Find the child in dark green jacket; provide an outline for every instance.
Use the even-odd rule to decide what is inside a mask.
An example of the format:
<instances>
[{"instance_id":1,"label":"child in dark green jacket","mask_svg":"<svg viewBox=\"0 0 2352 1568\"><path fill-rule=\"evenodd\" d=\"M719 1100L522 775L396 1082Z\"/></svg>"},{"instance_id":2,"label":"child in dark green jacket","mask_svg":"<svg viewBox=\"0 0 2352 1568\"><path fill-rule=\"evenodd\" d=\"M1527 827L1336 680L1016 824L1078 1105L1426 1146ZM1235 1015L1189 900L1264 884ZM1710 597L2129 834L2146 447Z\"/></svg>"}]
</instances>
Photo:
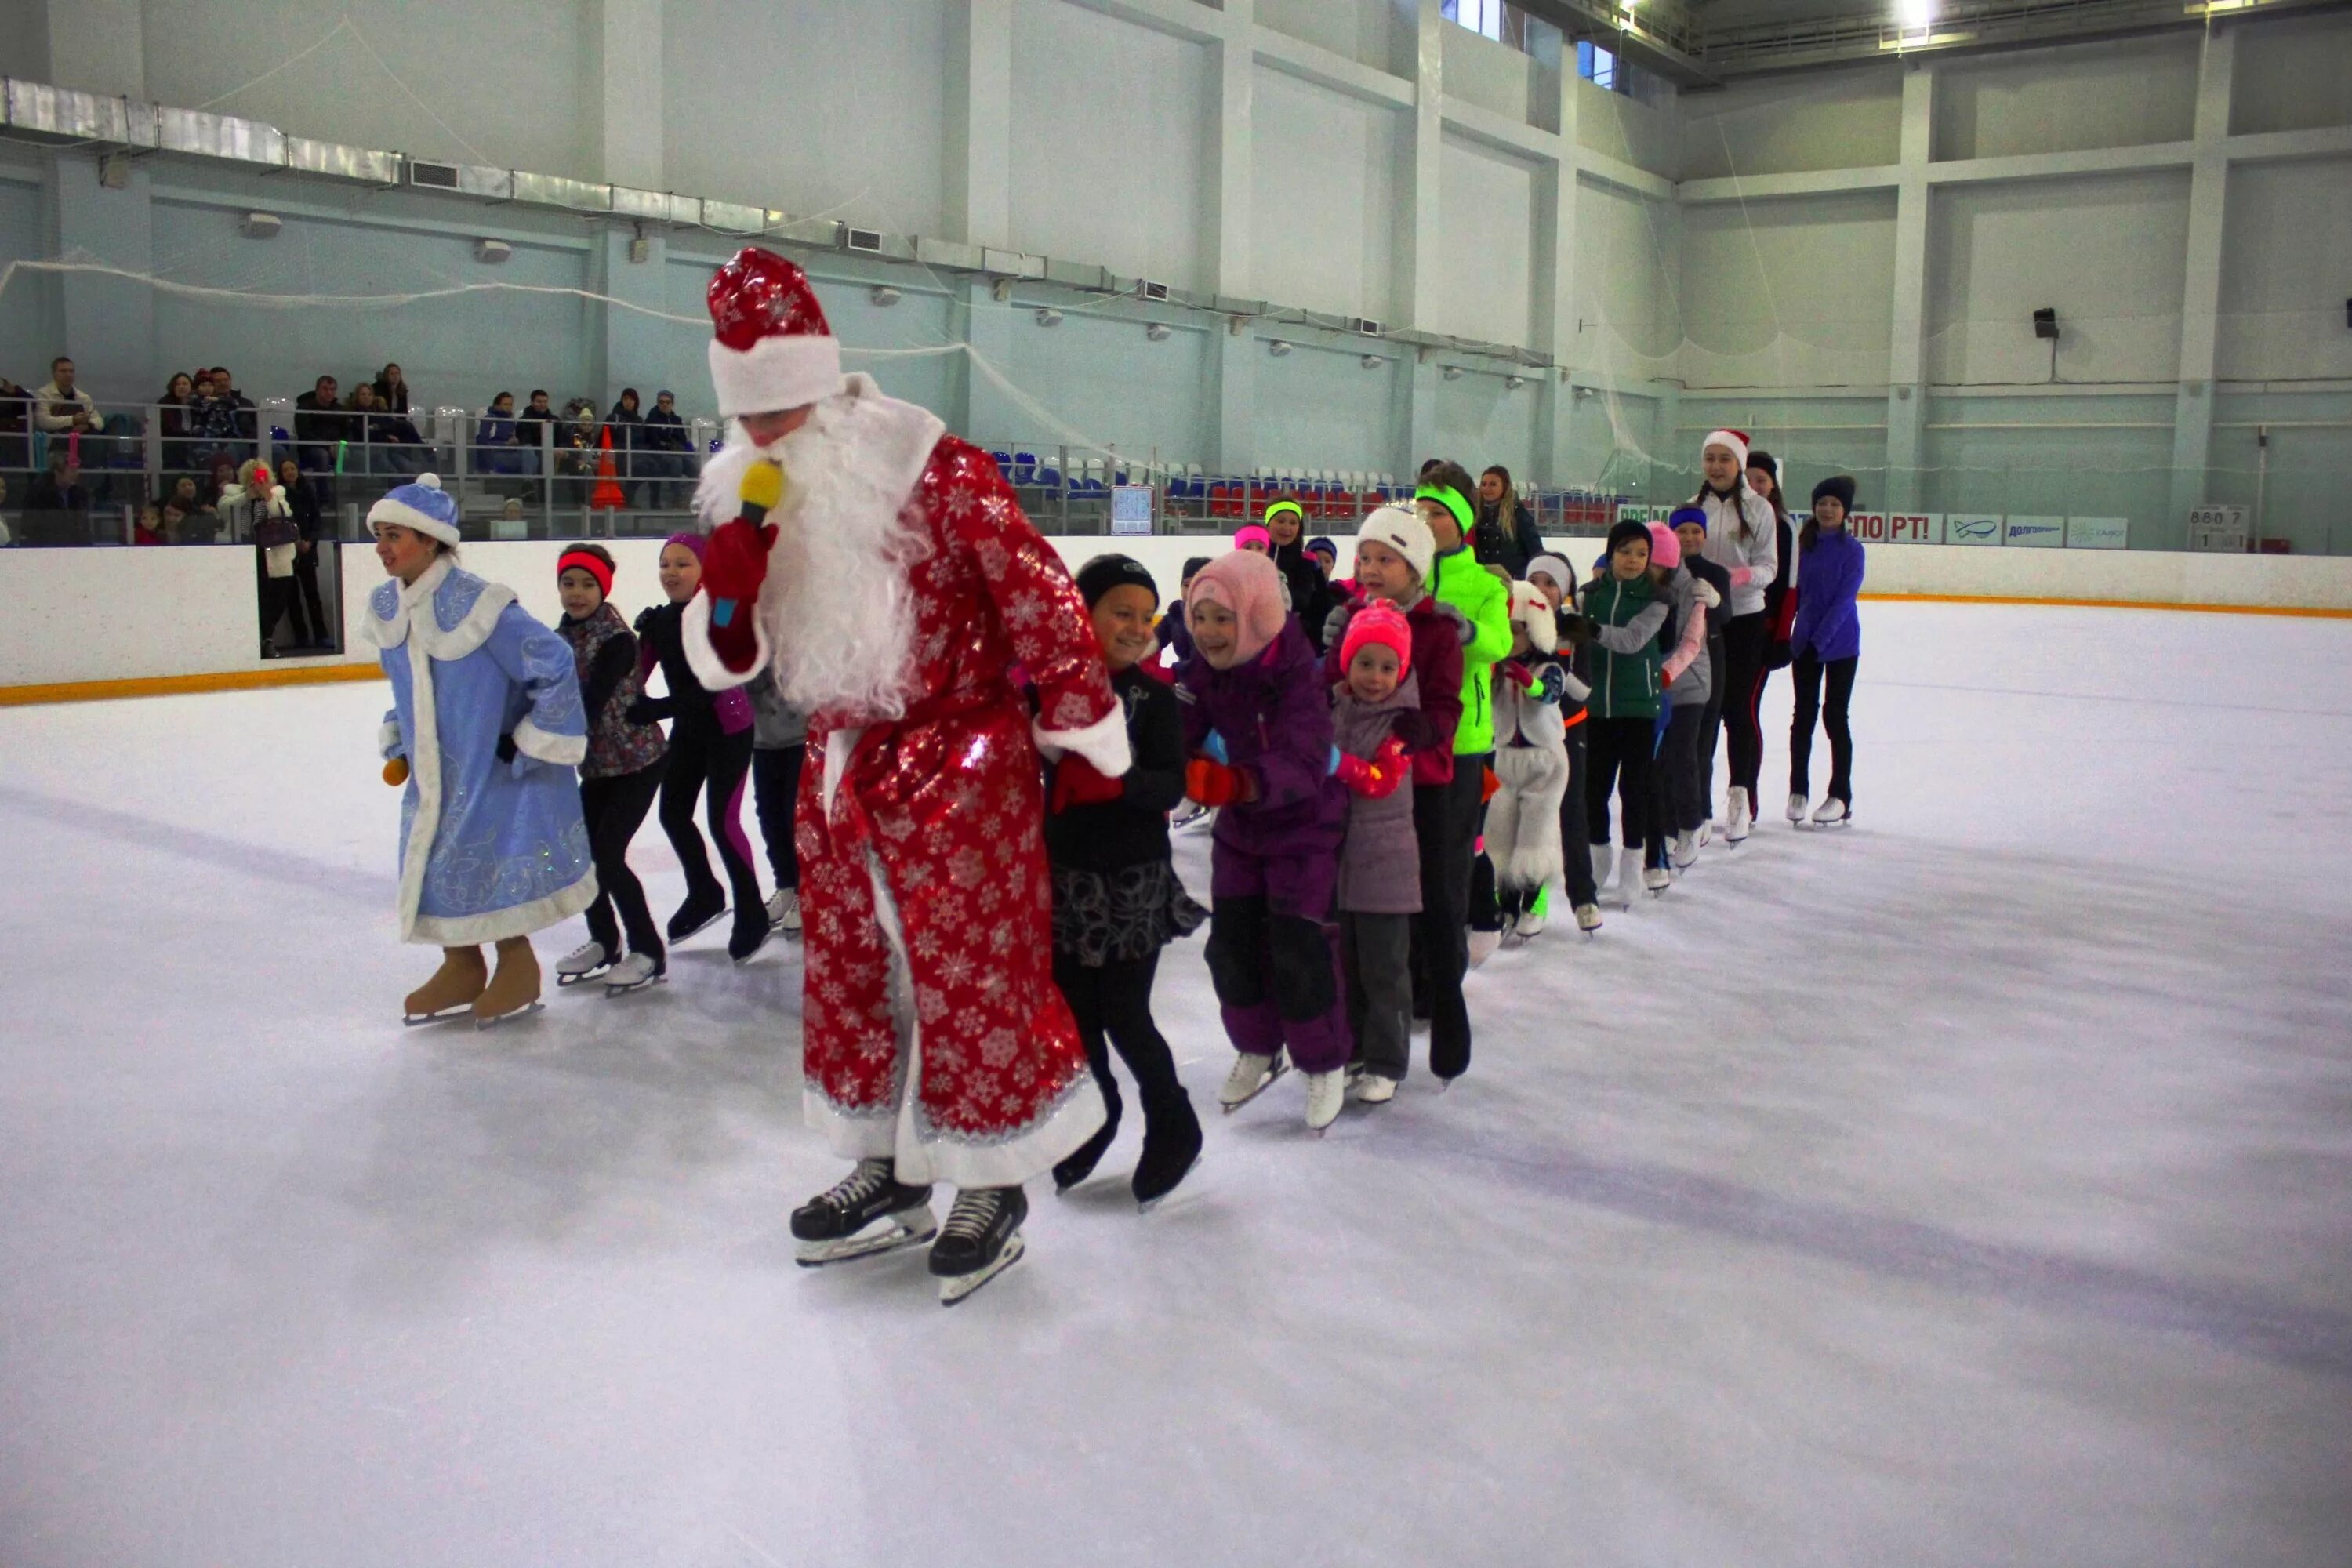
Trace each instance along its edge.
<instances>
[{"instance_id":1,"label":"child in dark green jacket","mask_svg":"<svg viewBox=\"0 0 2352 1568\"><path fill-rule=\"evenodd\" d=\"M1620 798L1620 853L1616 858L1616 885L1620 900L1629 904L1636 885L1660 891L1671 879L1662 865L1646 879L1643 868L1644 841L1660 831L1653 817L1650 779L1661 693L1662 635L1669 609L1649 577L1651 538L1644 523L1622 521L1610 533L1608 560L1585 595L1591 692L1588 701L1587 813L1596 886L1610 882L1609 798L1613 782Z\"/></svg>"}]
</instances>

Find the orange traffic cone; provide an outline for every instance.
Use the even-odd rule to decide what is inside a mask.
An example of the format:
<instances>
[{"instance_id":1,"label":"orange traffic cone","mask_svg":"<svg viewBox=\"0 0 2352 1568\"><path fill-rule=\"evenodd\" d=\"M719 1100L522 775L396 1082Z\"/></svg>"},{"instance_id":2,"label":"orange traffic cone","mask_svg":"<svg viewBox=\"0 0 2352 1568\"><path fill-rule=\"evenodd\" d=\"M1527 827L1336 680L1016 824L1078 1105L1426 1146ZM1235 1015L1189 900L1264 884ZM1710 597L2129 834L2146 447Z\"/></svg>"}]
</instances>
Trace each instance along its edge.
<instances>
[{"instance_id":1,"label":"orange traffic cone","mask_svg":"<svg viewBox=\"0 0 2352 1568\"><path fill-rule=\"evenodd\" d=\"M589 503L592 510L617 510L625 506L625 497L615 480L615 469L612 455L612 438L609 425L600 430L600 454L596 469L598 482L593 489Z\"/></svg>"}]
</instances>

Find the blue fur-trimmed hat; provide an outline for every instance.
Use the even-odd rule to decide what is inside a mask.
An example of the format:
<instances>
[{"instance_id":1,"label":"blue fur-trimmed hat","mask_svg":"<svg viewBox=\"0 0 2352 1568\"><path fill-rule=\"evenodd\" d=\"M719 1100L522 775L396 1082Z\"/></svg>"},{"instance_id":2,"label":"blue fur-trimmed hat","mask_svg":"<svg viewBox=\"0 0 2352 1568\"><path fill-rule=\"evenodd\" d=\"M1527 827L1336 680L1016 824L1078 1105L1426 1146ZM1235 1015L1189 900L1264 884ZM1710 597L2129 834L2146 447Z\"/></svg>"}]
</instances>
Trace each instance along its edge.
<instances>
[{"instance_id":1,"label":"blue fur-trimmed hat","mask_svg":"<svg viewBox=\"0 0 2352 1568\"><path fill-rule=\"evenodd\" d=\"M395 487L372 506L366 519L371 531L383 523L399 524L453 546L460 543L457 499L443 490L437 475L428 473L418 476L413 482Z\"/></svg>"}]
</instances>

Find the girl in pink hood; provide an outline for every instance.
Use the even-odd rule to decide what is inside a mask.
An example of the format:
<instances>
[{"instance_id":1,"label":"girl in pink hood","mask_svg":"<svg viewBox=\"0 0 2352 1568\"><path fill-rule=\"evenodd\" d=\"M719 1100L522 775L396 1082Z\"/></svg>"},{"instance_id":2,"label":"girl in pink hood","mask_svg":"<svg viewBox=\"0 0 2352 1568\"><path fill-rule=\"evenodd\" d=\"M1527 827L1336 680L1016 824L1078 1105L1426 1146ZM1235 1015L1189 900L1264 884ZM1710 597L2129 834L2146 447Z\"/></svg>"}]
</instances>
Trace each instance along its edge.
<instances>
[{"instance_id":1,"label":"girl in pink hood","mask_svg":"<svg viewBox=\"0 0 2352 1568\"><path fill-rule=\"evenodd\" d=\"M1309 1076L1307 1123L1318 1132L1330 1124L1344 1100L1344 1069L1351 1051L1330 930L1348 793L1338 778L1328 694L1315 651L1285 606L1279 570L1263 554L1238 550L1207 564L1195 579L1187 606L1196 657L1180 678L1191 798L1220 809L1213 847L1213 918L1206 956L1227 1031L1239 1055L1220 1097L1229 1111L1254 1098L1285 1070L1284 1054Z\"/></svg>"}]
</instances>

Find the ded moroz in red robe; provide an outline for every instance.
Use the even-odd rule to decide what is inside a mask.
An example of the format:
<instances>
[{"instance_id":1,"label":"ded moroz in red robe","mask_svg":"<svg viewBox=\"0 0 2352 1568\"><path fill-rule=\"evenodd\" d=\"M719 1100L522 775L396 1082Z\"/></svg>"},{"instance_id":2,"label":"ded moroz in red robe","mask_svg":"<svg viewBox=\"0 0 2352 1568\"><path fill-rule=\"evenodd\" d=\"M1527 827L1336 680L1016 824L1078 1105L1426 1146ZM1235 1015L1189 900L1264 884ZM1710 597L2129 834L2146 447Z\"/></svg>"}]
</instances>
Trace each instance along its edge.
<instances>
[{"instance_id":1,"label":"ded moroz in red robe","mask_svg":"<svg viewBox=\"0 0 2352 1568\"><path fill-rule=\"evenodd\" d=\"M910 566L915 623L905 713L893 721L822 710L813 714L797 815L806 947L803 1021L806 1115L844 1157L895 1157L899 1181L980 1187L1018 1184L1046 1171L1099 1128L1106 1115L1066 1005L1051 979L1050 883L1042 835L1041 743L1078 752L1114 776L1129 765L1124 724L1085 606L1059 557L1026 519L992 459L923 416L912 456L921 466L899 515L920 527L925 545ZM689 605L686 626L690 662L712 687L739 684L768 664L791 630L777 623L774 567L759 607L759 658L745 671L730 670L709 647L709 596ZM1016 662L1040 693L1035 729L1010 673ZM859 376L849 390L884 403Z\"/></svg>"}]
</instances>

